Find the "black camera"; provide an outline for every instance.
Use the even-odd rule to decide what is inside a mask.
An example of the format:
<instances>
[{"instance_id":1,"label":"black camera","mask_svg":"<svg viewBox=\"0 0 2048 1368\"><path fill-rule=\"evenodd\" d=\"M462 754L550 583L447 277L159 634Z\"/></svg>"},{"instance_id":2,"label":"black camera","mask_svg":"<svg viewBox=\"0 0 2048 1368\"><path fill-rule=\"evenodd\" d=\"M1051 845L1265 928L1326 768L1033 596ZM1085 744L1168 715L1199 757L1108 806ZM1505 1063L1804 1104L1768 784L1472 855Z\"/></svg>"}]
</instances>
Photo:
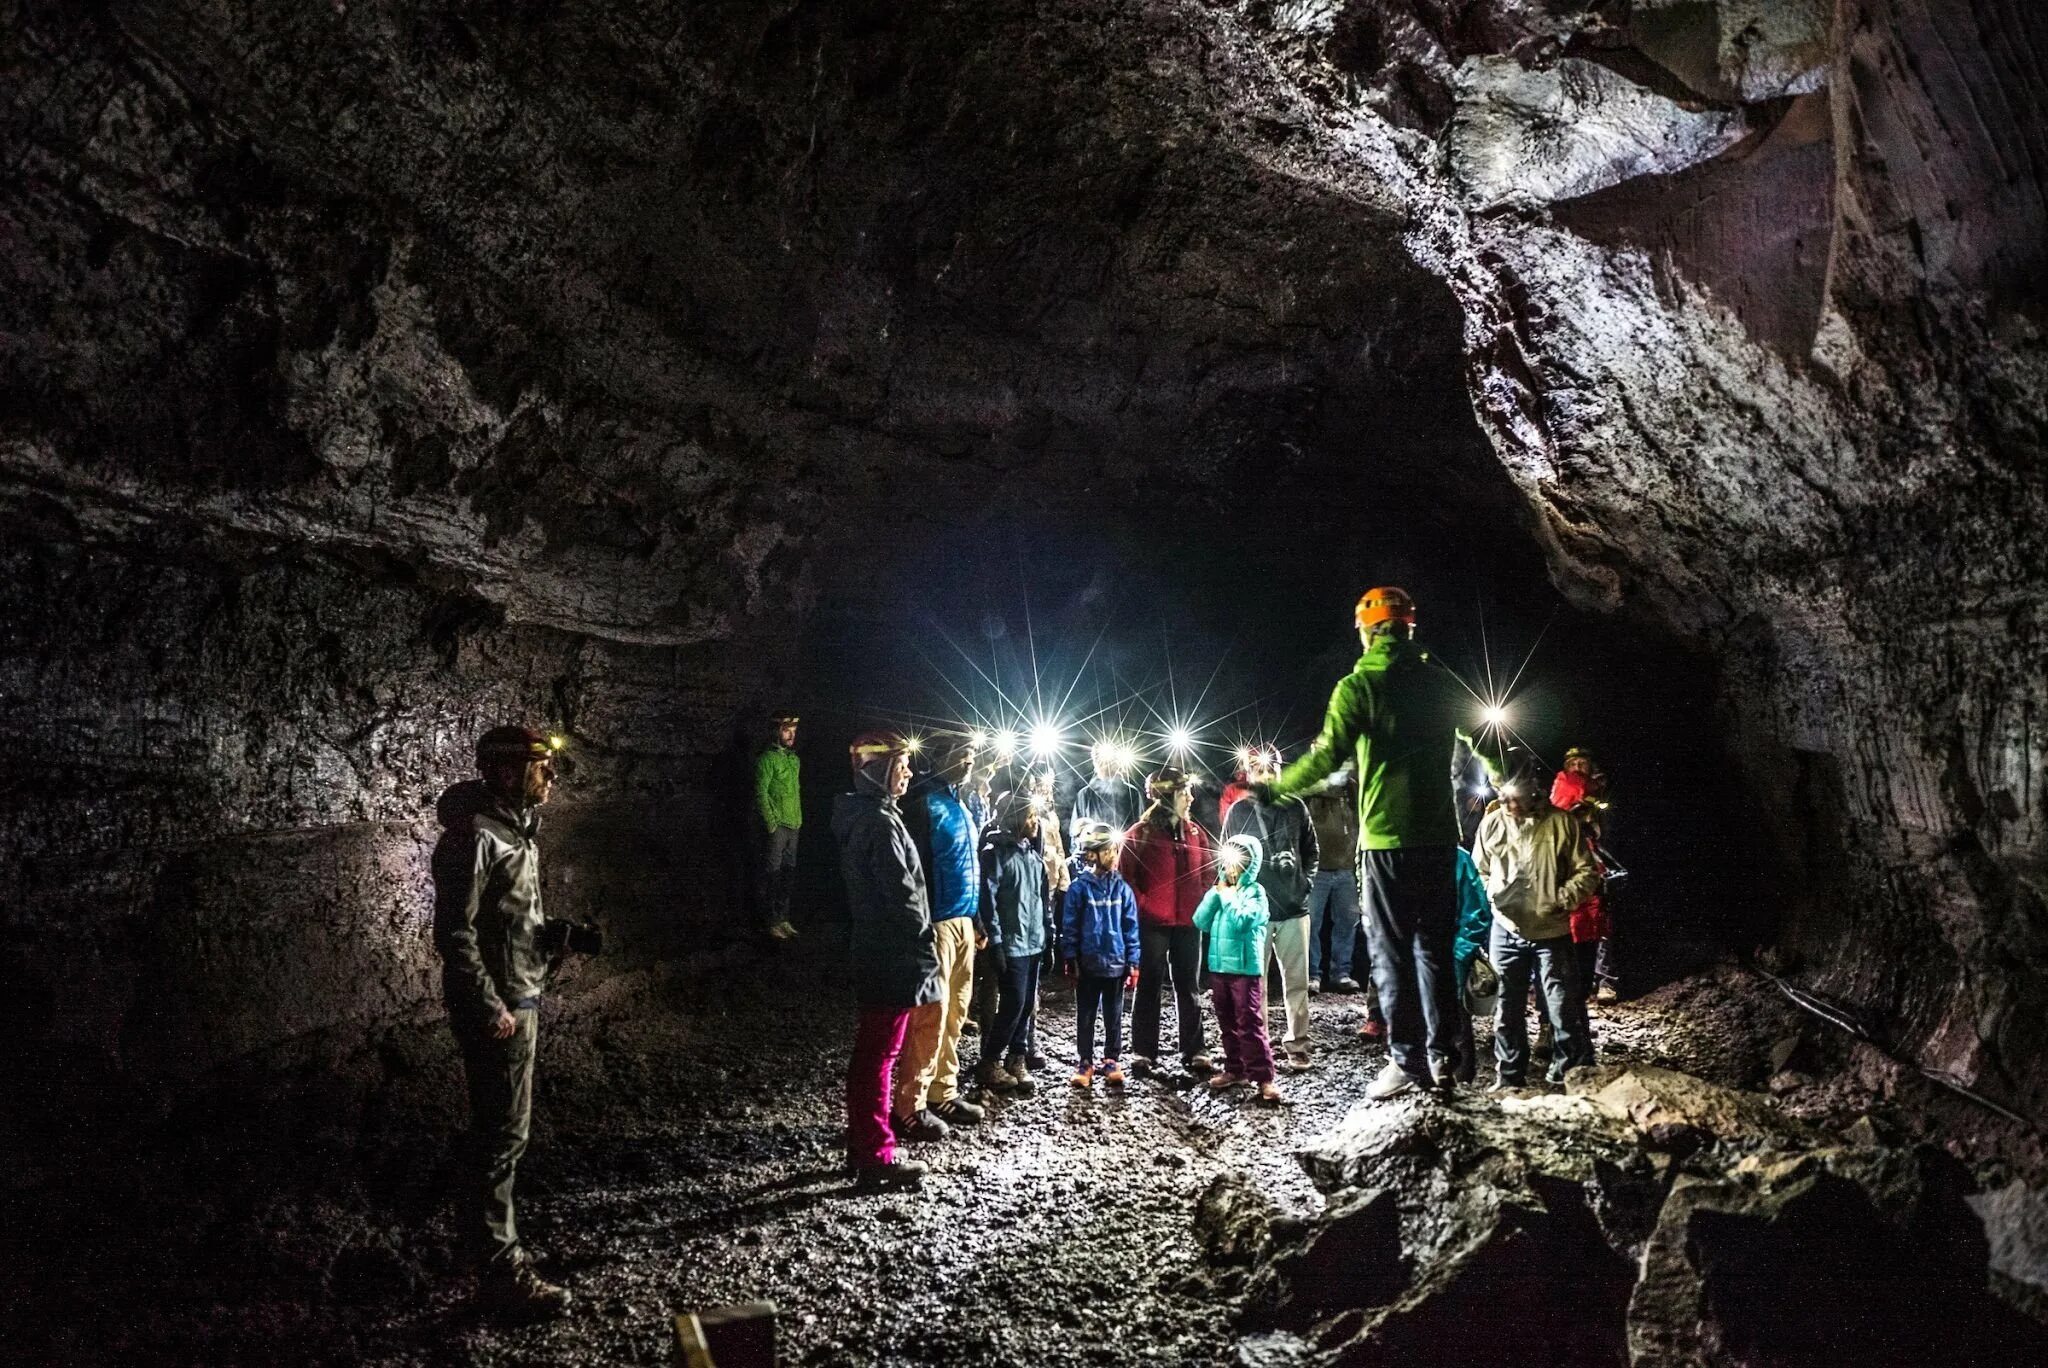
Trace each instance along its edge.
<instances>
[{"instance_id":1,"label":"black camera","mask_svg":"<svg viewBox=\"0 0 2048 1368\"><path fill-rule=\"evenodd\" d=\"M551 955L559 955L571 953L590 956L601 955L603 946L603 933L596 924L588 922L578 923L563 919L548 919L545 923L539 941L544 951Z\"/></svg>"}]
</instances>

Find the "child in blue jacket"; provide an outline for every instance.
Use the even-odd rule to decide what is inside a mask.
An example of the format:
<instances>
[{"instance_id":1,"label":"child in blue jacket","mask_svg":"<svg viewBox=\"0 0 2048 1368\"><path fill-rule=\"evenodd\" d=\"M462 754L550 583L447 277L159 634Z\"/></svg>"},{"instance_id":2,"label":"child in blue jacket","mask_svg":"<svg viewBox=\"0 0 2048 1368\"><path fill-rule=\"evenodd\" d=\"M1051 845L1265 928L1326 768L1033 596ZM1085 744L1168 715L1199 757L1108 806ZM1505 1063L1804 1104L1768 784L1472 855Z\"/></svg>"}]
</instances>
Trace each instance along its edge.
<instances>
[{"instance_id":1,"label":"child in blue jacket","mask_svg":"<svg viewBox=\"0 0 2048 1368\"><path fill-rule=\"evenodd\" d=\"M1206 892L1194 915L1194 925L1206 935L1212 998L1223 1043L1225 1069L1207 1082L1209 1087L1220 1092L1250 1080L1259 1084L1259 1101L1274 1106L1284 1100L1275 1082L1274 1059L1267 1031L1263 999L1265 954L1270 912L1265 890L1256 882L1264 851L1258 837L1242 834L1229 837L1219 851L1218 882Z\"/></svg>"},{"instance_id":2,"label":"child in blue jacket","mask_svg":"<svg viewBox=\"0 0 2048 1368\"><path fill-rule=\"evenodd\" d=\"M1077 1088L1090 1088L1098 1071L1106 1083L1118 1087L1126 1081L1120 1066L1124 993L1136 982L1140 957L1138 907L1132 890L1117 871L1117 836L1107 824L1096 823L1083 832L1077 850L1083 866L1065 893L1060 921L1059 953L1065 975L1077 978L1078 1070L1070 1082ZM1098 1066L1094 1052L1095 1023L1099 1012L1104 1021L1104 1051Z\"/></svg>"}]
</instances>

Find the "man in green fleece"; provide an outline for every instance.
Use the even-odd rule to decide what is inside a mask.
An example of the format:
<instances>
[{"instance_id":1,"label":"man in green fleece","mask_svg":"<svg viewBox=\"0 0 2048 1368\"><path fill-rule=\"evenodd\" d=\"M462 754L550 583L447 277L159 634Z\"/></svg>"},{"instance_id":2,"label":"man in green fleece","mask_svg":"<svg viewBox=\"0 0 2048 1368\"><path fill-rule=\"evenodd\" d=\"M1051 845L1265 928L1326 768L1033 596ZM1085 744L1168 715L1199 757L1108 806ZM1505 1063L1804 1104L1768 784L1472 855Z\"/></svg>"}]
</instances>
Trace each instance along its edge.
<instances>
[{"instance_id":1,"label":"man in green fleece","mask_svg":"<svg viewBox=\"0 0 2048 1368\"><path fill-rule=\"evenodd\" d=\"M784 941L794 939L798 933L788 918L796 871L798 837L802 822L800 794L800 760L795 749L799 718L794 712L784 711L774 715L775 740L765 748L756 763L755 786L756 808L763 836L758 895L760 913L771 937Z\"/></svg>"},{"instance_id":2,"label":"man in green fleece","mask_svg":"<svg viewBox=\"0 0 2048 1368\"><path fill-rule=\"evenodd\" d=\"M1496 775L1504 768L1496 746L1474 739L1482 705L1451 671L1414 642L1415 604L1404 589L1388 587L1368 590L1354 613L1364 653L1353 671L1333 691L1321 733L1311 749L1264 789L1273 797L1293 796L1309 790L1344 762L1352 759L1359 782L1361 883L1375 988L1387 1023L1391 1060L1367 1093L1377 1100L1416 1088L1450 1087L1458 1049L1459 1022L1453 945L1457 922L1456 860L1460 831L1447 774L1453 748L1462 737Z\"/></svg>"}]
</instances>

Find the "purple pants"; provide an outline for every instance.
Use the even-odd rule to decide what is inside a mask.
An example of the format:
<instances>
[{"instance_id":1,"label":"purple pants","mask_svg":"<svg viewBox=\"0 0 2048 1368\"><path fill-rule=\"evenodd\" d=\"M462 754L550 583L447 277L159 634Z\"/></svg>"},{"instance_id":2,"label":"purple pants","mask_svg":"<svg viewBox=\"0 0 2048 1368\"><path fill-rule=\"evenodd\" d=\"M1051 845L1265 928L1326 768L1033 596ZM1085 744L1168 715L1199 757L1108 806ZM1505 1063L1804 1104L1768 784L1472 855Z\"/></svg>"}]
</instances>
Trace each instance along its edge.
<instances>
[{"instance_id":1,"label":"purple pants","mask_svg":"<svg viewBox=\"0 0 2048 1368\"><path fill-rule=\"evenodd\" d=\"M1274 1059L1267 1033L1263 1000L1264 984L1262 975L1210 973L1214 1009L1219 1023L1226 1072L1261 1084L1275 1079Z\"/></svg>"},{"instance_id":2,"label":"purple pants","mask_svg":"<svg viewBox=\"0 0 2048 1368\"><path fill-rule=\"evenodd\" d=\"M859 1010L855 1041L847 1078L848 1146L850 1161L860 1167L894 1163L898 1151L891 1123L891 1098L894 1067L904 1047L913 1010L908 1008L866 1007Z\"/></svg>"}]
</instances>

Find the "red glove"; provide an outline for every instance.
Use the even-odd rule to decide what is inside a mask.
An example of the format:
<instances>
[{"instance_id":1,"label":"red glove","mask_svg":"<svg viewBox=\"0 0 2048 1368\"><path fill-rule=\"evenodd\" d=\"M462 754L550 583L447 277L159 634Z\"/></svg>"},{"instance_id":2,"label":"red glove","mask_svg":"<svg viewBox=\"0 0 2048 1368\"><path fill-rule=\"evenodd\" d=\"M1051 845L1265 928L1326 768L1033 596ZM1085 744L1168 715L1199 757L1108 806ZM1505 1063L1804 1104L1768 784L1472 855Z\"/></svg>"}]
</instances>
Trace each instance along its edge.
<instances>
[{"instance_id":1,"label":"red glove","mask_svg":"<svg viewBox=\"0 0 2048 1368\"><path fill-rule=\"evenodd\" d=\"M1126 991L1133 991L1138 983L1139 975L1139 970L1134 966L1127 973L1124 984Z\"/></svg>"}]
</instances>

